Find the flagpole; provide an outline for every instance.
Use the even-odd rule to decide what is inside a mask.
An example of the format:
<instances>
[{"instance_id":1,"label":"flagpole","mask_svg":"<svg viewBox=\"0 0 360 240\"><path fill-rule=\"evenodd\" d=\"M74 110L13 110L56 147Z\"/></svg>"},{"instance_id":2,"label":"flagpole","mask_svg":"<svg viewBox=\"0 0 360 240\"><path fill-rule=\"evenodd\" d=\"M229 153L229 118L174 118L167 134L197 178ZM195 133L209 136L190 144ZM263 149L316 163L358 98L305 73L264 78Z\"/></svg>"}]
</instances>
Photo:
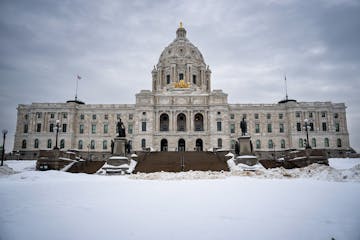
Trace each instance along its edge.
<instances>
[{"instance_id":1,"label":"flagpole","mask_svg":"<svg viewBox=\"0 0 360 240\"><path fill-rule=\"evenodd\" d=\"M288 100L287 86L287 82L286 75L285 76L285 86L286 96L286 100Z\"/></svg>"},{"instance_id":2,"label":"flagpole","mask_svg":"<svg viewBox=\"0 0 360 240\"><path fill-rule=\"evenodd\" d=\"M77 75L76 80L76 90L75 97L75 101L77 101L77 97L78 87L78 81L80 77L78 76L80 75Z\"/></svg>"}]
</instances>

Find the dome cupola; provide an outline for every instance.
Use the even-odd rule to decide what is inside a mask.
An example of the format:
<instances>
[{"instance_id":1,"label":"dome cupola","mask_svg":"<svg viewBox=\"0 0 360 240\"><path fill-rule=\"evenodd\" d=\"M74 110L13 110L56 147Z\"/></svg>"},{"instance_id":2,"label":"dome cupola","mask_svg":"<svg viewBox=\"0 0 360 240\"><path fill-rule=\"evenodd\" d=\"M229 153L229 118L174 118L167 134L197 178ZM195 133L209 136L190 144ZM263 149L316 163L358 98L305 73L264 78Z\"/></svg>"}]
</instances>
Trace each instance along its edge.
<instances>
[{"instance_id":1,"label":"dome cupola","mask_svg":"<svg viewBox=\"0 0 360 240\"><path fill-rule=\"evenodd\" d=\"M176 37L162 52L159 58L159 60L152 72L153 82L153 91L163 91L181 88L186 88L210 92L210 79L211 71L205 63L202 55L198 48L191 43L186 37L187 32L180 21L180 25L176 31Z\"/></svg>"}]
</instances>

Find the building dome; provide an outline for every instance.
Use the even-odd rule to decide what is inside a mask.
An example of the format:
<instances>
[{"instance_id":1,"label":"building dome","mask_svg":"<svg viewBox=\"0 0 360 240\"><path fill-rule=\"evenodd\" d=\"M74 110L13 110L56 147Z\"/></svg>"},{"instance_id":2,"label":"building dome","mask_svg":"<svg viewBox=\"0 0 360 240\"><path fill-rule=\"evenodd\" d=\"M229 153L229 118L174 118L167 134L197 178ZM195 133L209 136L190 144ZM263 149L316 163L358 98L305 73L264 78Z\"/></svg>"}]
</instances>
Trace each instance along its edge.
<instances>
[{"instance_id":1,"label":"building dome","mask_svg":"<svg viewBox=\"0 0 360 240\"><path fill-rule=\"evenodd\" d=\"M162 52L157 63L152 72L153 76L153 91L176 88L190 88L195 89L210 90L210 71L206 65L203 56L196 46L193 45L186 37L186 31L181 22L180 25L176 32L176 37L173 42L168 45Z\"/></svg>"},{"instance_id":2,"label":"building dome","mask_svg":"<svg viewBox=\"0 0 360 240\"><path fill-rule=\"evenodd\" d=\"M193 64L206 66L202 55L198 48L191 43L186 37L186 31L184 27L180 25L176 32L176 37L173 42L168 45L163 51L160 56L159 61L157 66L165 66L170 63L180 60L184 61L184 63L189 63Z\"/></svg>"}]
</instances>

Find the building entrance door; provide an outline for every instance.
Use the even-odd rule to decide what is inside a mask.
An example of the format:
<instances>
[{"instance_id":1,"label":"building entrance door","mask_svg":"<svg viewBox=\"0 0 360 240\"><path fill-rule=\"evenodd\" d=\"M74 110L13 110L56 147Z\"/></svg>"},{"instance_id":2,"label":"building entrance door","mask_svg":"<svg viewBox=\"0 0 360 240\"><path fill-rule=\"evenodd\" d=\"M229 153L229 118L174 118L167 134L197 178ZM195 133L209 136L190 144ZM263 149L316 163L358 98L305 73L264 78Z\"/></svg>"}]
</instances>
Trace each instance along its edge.
<instances>
[{"instance_id":1,"label":"building entrance door","mask_svg":"<svg viewBox=\"0 0 360 240\"><path fill-rule=\"evenodd\" d=\"M162 139L161 142L161 151L168 151L168 143L167 139Z\"/></svg>"},{"instance_id":2,"label":"building entrance door","mask_svg":"<svg viewBox=\"0 0 360 240\"><path fill-rule=\"evenodd\" d=\"M185 140L183 139L179 139L178 144L178 151L180 152L184 152L185 150Z\"/></svg>"},{"instance_id":3,"label":"building entrance door","mask_svg":"<svg viewBox=\"0 0 360 240\"><path fill-rule=\"evenodd\" d=\"M197 139L196 142L196 151L203 151L203 143L202 139Z\"/></svg>"}]
</instances>

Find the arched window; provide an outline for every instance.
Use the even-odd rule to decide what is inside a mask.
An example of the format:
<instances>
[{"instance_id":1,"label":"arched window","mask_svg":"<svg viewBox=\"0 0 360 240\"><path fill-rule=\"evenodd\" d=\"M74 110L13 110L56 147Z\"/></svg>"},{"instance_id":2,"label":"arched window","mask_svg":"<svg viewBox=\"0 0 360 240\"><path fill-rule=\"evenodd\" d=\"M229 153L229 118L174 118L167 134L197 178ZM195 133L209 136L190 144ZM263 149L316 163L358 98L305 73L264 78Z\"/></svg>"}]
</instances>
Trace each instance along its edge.
<instances>
[{"instance_id":1,"label":"arched window","mask_svg":"<svg viewBox=\"0 0 360 240\"><path fill-rule=\"evenodd\" d=\"M195 131L204 131L203 120L203 115L199 113L197 113L194 118L194 123Z\"/></svg>"},{"instance_id":2,"label":"arched window","mask_svg":"<svg viewBox=\"0 0 360 240\"><path fill-rule=\"evenodd\" d=\"M177 115L177 131L186 131L186 118L185 114L181 113Z\"/></svg>"},{"instance_id":3,"label":"arched window","mask_svg":"<svg viewBox=\"0 0 360 240\"><path fill-rule=\"evenodd\" d=\"M103 140L103 150L106 150L107 148L107 140Z\"/></svg>"},{"instance_id":4,"label":"arched window","mask_svg":"<svg viewBox=\"0 0 360 240\"><path fill-rule=\"evenodd\" d=\"M93 151L95 148L95 141L93 140L92 139L90 143L90 147Z\"/></svg>"},{"instance_id":5,"label":"arched window","mask_svg":"<svg viewBox=\"0 0 360 240\"><path fill-rule=\"evenodd\" d=\"M261 147L261 142L258 138L258 140L256 140L256 149L260 149Z\"/></svg>"},{"instance_id":6,"label":"arched window","mask_svg":"<svg viewBox=\"0 0 360 240\"><path fill-rule=\"evenodd\" d=\"M34 147L35 149L39 148L39 141L40 140L36 139L34 141Z\"/></svg>"},{"instance_id":7,"label":"arched window","mask_svg":"<svg viewBox=\"0 0 360 240\"><path fill-rule=\"evenodd\" d=\"M300 138L299 141L299 148L303 148L303 139Z\"/></svg>"},{"instance_id":8,"label":"arched window","mask_svg":"<svg viewBox=\"0 0 360 240\"><path fill-rule=\"evenodd\" d=\"M230 144L231 142L231 149L235 149L236 140L235 142L235 140L231 140Z\"/></svg>"},{"instance_id":9,"label":"arched window","mask_svg":"<svg viewBox=\"0 0 360 240\"><path fill-rule=\"evenodd\" d=\"M270 149L274 148L274 145L272 140L270 139L268 142L268 148Z\"/></svg>"},{"instance_id":10,"label":"arched window","mask_svg":"<svg viewBox=\"0 0 360 240\"><path fill-rule=\"evenodd\" d=\"M78 149L83 149L83 142L84 141L80 140L78 142Z\"/></svg>"},{"instance_id":11,"label":"arched window","mask_svg":"<svg viewBox=\"0 0 360 240\"><path fill-rule=\"evenodd\" d=\"M169 131L169 118L168 114L163 113L162 115L161 113L160 120L160 131Z\"/></svg>"},{"instance_id":12,"label":"arched window","mask_svg":"<svg viewBox=\"0 0 360 240\"><path fill-rule=\"evenodd\" d=\"M314 138L312 138L312 145L311 143L312 147L314 147L315 149L316 145L316 139Z\"/></svg>"},{"instance_id":13,"label":"arched window","mask_svg":"<svg viewBox=\"0 0 360 240\"><path fill-rule=\"evenodd\" d=\"M146 148L146 139L142 139L141 142L141 146L142 148Z\"/></svg>"},{"instance_id":14,"label":"arched window","mask_svg":"<svg viewBox=\"0 0 360 240\"><path fill-rule=\"evenodd\" d=\"M342 147L342 142L340 138L338 138L337 141L337 147Z\"/></svg>"},{"instance_id":15,"label":"arched window","mask_svg":"<svg viewBox=\"0 0 360 240\"><path fill-rule=\"evenodd\" d=\"M222 139L220 138L217 140L218 144L218 148L222 148Z\"/></svg>"},{"instance_id":16,"label":"arched window","mask_svg":"<svg viewBox=\"0 0 360 240\"><path fill-rule=\"evenodd\" d=\"M26 149L27 145L25 138L22 142L22 148L25 149Z\"/></svg>"},{"instance_id":17,"label":"arched window","mask_svg":"<svg viewBox=\"0 0 360 240\"><path fill-rule=\"evenodd\" d=\"M283 138L281 141L281 148L284 149L285 147L285 140Z\"/></svg>"},{"instance_id":18,"label":"arched window","mask_svg":"<svg viewBox=\"0 0 360 240\"><path fill-rule=\"evenodd\" d=\"M65 147L65 140L63 139L61 139L60 144L60 149L66 148Z\"/></svg>"},{"instance_id":19,"label":"arched window","mask_svg":"<svg viewBox=\"0 0 360 240\"><path fill-rule=\"evenodd\" d=\"M329 147L329 140L330 139L326 138L324 140L324 147Z\"/></svg>"},{"instance_id":20,"label":"arched window","mask_svg":"<svg viewBox=\"0 0 360 240\"><path fill-rule=\"evenodd\" d=\"M48 139L47 144L47 148L52 148L52 140L50 139Z\"/></svg>"}]
</instances>

